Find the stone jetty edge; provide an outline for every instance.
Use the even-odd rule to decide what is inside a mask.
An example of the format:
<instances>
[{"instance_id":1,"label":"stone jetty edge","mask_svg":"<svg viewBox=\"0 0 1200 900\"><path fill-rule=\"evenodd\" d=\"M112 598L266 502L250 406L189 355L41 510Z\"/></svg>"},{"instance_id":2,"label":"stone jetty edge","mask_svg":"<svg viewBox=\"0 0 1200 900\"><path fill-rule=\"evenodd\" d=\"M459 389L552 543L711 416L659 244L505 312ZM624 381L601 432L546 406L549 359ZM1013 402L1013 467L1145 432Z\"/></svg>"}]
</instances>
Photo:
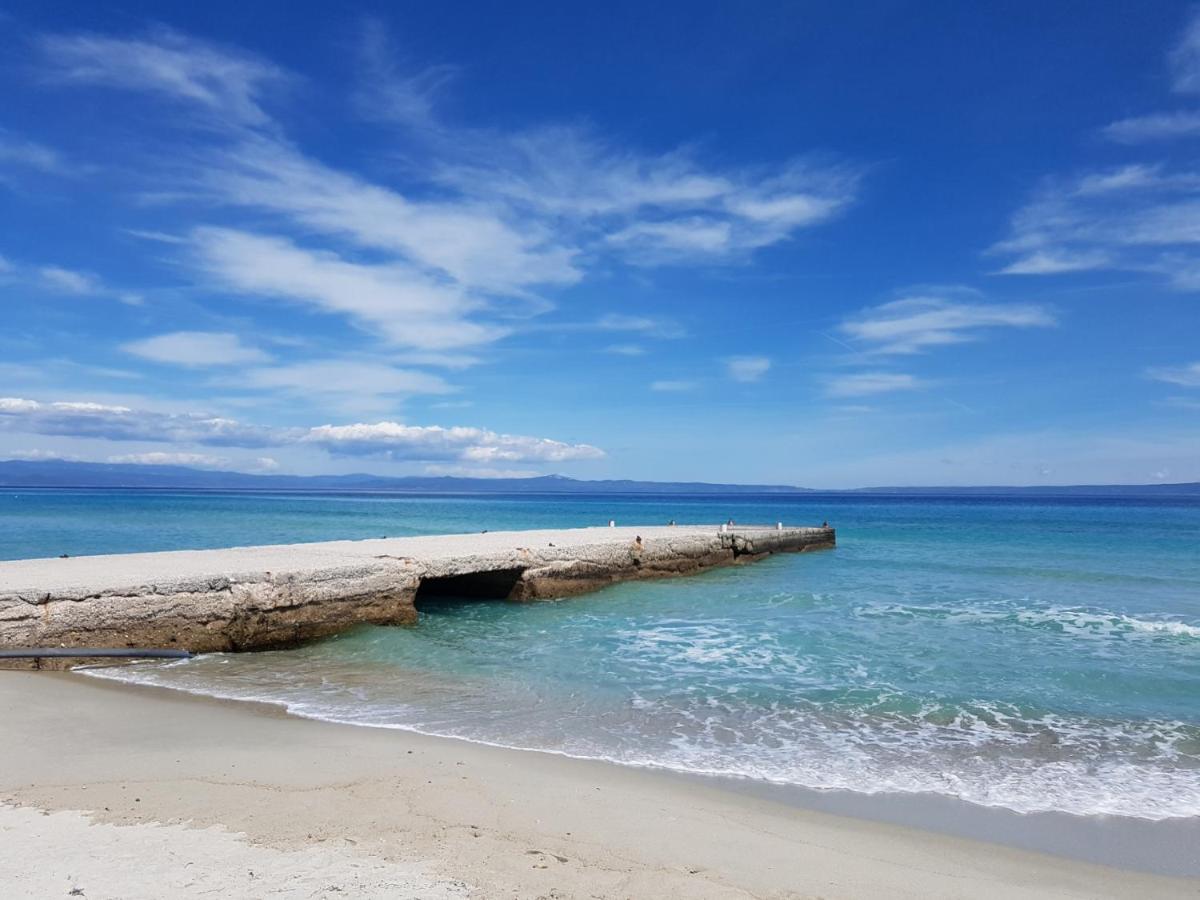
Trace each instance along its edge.
<instances>
[{"instance_id":1,"label":"stone jetty edge","mask_svg":"<svg viewBox=\"0 0 1200 900\"><path fill-rule=\"evenodd\" d=\"M290 647L362 624L392 625L416 623L418 591L519 601L570 597L623 581L684 576L713 568L757 560L774 553L832 548L836 534L830 527L721 529L718 525L502 532L191 551L0 562L0 648L43 647L164 647L198 652L259 650Z\"/></svg>"}]
</instances>

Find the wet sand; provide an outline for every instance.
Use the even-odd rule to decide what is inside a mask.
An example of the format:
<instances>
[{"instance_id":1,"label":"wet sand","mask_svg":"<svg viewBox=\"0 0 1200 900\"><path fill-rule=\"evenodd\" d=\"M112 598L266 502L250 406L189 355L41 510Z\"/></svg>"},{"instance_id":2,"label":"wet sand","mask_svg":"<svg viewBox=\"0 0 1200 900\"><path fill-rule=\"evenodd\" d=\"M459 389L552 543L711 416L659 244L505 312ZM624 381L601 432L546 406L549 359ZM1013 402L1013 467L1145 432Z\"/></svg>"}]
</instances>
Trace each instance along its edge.
<instances>
[{"instance_id":1,"label":"wet sand","mask_svg":"<svg viewBox=\"0 0 1200 900\"><path fill-rule=\"evenodd\" d=\"M1143 874L921 830L805 809L698 781L612 765L390 731L301 720L264 705L216 701L161 690L110 684L71 674L0 672L0 717L7 762L0 770L0 883L9 897L65 896L77 886L87 898L221 895L231 897L532 897L559 898L1198 897L1200 880Z\"/></svg>"}]
</instances>

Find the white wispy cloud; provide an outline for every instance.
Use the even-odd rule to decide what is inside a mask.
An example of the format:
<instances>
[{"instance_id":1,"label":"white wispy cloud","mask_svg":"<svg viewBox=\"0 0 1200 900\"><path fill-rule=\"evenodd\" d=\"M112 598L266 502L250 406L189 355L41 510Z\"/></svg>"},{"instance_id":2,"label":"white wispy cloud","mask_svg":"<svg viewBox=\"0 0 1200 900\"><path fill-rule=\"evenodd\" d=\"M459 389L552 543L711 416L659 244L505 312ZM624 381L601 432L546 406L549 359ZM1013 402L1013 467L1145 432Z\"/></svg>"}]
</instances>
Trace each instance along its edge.
<instances>
[{"instance_id":1,"label":"white wispy cloud","mask_svg":"<svg viewBox=\"0 0 1200 900\"><path fill-rule=\"evenodd\" d=\"M611 346L625 348L636 346L644 351L644 347L632 341L678 340L689 336L689 331L684 325L672 318L640 314L608 313L595 318L586 320L548 321L533 323L524 323L520 326L527 332L595 332L620 334L626 341Z\"/></svg>"},{"instance_id":2,"label":"white wispy cloud","mask_svg":"<svg viewBox=\"0 0 1200 900\"><path fill-rule=\"evenodd\" d=\"M843 361L859 364L885 356L921 354L942 347L980 340L990 331L1003 328L1041 328L1056 325L1055 317L1049 309L1035 304L1002 304L983 302L981 293L965 286L926 286L900 299L865 309L841 323L837 331L847 339L829 338L854 354ZM824 377L824 394L831 398L852 398L911 391L929 387L933 382L912 373L873 369L832 375Z\"/></svg>"},{"instance_id":3,"label":"white wispy cloud","mask_svg":"<svg viewBox=\"0 0 1200 900\"><path fill-rule=\"evenodd\" d=\"M733 237L732 226L727 222L700 217L668 221L637 222L608 235L606 239L609 244L623 249L635 262L649 265L697 256L724 254L729 248Z\"/></svg>"},{"instance_id":4,"label":"white wispy cloud","mask_svg":"<svg viewBox=\"0 0 1200 900\"><path fill-rule=\"evenodd\" d=\"M60 81L140 91L164 96L196 106L222 121L263 126L270 118L261 106L263 92L289 79L281 68L249 54L197 40L170 29L158 28L139 38L119 38L96 34L72 34L44 35L37 44L50 65L46 72Z\"/></svg>"},{"instance_id":5,"label":"white wispy cloud","mask_svg":"<svg viewBox=\"0 0 1200 900\"><path fill-rule=\"evenodd\" d=\"M101 293L101 285L99 280L95 275L58 266L44 266L37 272L44 286L52 290L70 294L83 295Z\"/></svg>"},{"instance_id":6,"label":"white wispy cloud","mask_svg":"<svg viewBox=\"0 0 1200 900\"><path fill-rule=\"evenodd\" d=\"M1177 93L1193 94L1200 93L1200 9L1193 8L1191 15L1178 42L1171 51L1168 58L1173 80L1173 88Z\"/></svg>"},{"instance_id":7,"label":"white wispy cloud","mask_svg":"<svg viewBox=\"0 0 1200 900\"><path fill-rule=\"evenodd\" d=\"M357 110L366 118L426 130L437 129L436 96L458 73L457 67L445 64L436 64L412 71L404 71L398 62L400 56L382 22L374 17L363 20L358 50L359 61L362 70L354 100Z\"/></svg>"},{"instance_id":8,"label":"white wispy cloud","mask_svg":"<svg viewBox=\"0 0 1200 900\"><path fill-rule=\"evenodd\" d=\"M594 328L603 331L628 332L648 337L671 339L679 338L686 335L685 329L678 323L670 319L649 316L608 313L593 322L564 327L580 328L586 330Z\"/></svg>"},{"instance_id":9,"label":"white wispy cloud","mask_svg":"<svg viewBox=\"0 0 1200 900\"><path fill-rule=\"evenodd\" d=\"M1110 139L1120 143L1134 144L1149 141L1178 139L1200 135L1200 110L1188 109L1154 113L1121 119L1105 127L1102 133ZM1200 93L1200 8L1194 7L1180 39L1167 56L1172 80L1172 89L1175 93L1187 95Z\"/></svg>"},{"instance_id":10,"label":"white wispy cloud","mask_svg":"<svg viewBox=\"0 0 1200 900\"><path fill-rule=\"evenodd\" d=\"M1185 387L1195 387L1200 388L1200 361L1179 366L1167 367L1153 367L1147 370L1147 375L1156 380Z\"/></svg>"},{"instance_id":11,"label":"white wispy cloud","mask_svg":"<svg viewBox=\"0 0 1200 900\"><path fill-rule=\"evenodd\" d=\"M1047 327L1056 324L1053 315L1045 307L1029 304L993 304L960 301L939 296L911 296L868 309L839 325L839 331L850 339L866 344L869 352L881 354L913 354L934 347L978 340L986 330L999 328L1020 328Z\"/></svg>"},{"instance_id":12,"label":"white wispy cloud","mask_svg":"<svg viewBox=\"0 0 1200 900\"><path fill-rule=\"evenodd\" d=\"M1169 140L1196 136L1200 136L1200 111L1190 110L1180 110L1125 118L1111 123L1103 129L1103 134L1108 138L1119 143L1132 144L1160 140Z\"/></svg>"},{"instance_id":13,"label":"white wispy cloud","mask_svg":"<svg viewBox=\"0 0 1200 900\"><path fill-rule=\"evenodd\" d=\"M361 328L394 344L424 350L439 350L477 345L497 339L507 332L502 326L472 321L467 317L483 305L460 287L434 279L403 263L361 263L347 260L330 251L303 248L289 239L229 229L203 228L193 232L192 242L196 263L221 283L244 294L258 295L304 305L317 310L346 315Z\"/></svg>"},{"instance_id":14,"label":"white wispy cloud","mask_svg":"<svg viewBox=\"0 0 1200 900\"><path fill-rule=\"evenodd\" d=\"M1003 274L1032 275L1107 269L1147 272L1165 276L1177 289L1200 290L1200 258L1196 253L1200 240L1200 170L1170 170L1160 165L1138 164L1113 169L1087 172L1069 179L1049 180L1031 201L1013 216L1010 236L990 248L990 253L1012 257L1012 261L999 271Z\"/></svg>"},{"instance_id":15,"label":"white wispy cloud","mask_svg":"<svg viewBox=\"0 0 1200 900\"><path fill-rule=\"evenodd\" d=\"M604 348L604 352L616 355L631 357L645 355L647 352L645 347L635 344L613 344Z\"/></svg>"},{"instance_id":16,"label":"white wispy cloud","mask_svg":"<svg viewBox=\"0 0 1200 900\"><path fill-rule=\"evenodd\" d=\"M227 204L276 214L286 221L376 250L390 251L415 266L453 280L463 288L513 294L535 285L575 283L582 276L573 261L578 251L561 243L559 233L549 222L504 215L504 211L469 195L433 200L416 200L395 189L330 167L304 156L295 148L271 137L242 140L214 155L198 177L213 199Z\"/></svg>"},{"instance_id":17,"label":"white wispy cloud","mask_svg":"<svg viewBox=\"0 0 1200 900\"><path fill-rule=\"evenodd\" d=\"M253 364L266 362L271 359L270 355L257 347L245 344L237 334L223 332L178 331L126 343L120 348L128 353L151 361L188 367L209 367Z\"/></svg>"},{"instance_id":18,"label":"white wispy cloud","mask_svg":"<svg viewBox=\"0 0 1200 900\"><path fill-rule=\"evenodd\" d=\"M409 351L403 352L388 353L388 359L395 364L410 366L424 366L454 370L466 369L477 365L482 361L480 356L461 352L431 351Z\"/></svg>"},{"instance_id":19,"label":"white wispy cloud","mask_svg":"<svg viewBox=\"0 0 1200 900\"><path fill-rule=\"evenodd\" d=\"M45 145L19 137L0 128L0 183L6 180L3 170L9 168L55 175L68 175L76 171L68 165L59 152Z\"/></svg>"},{"instance_id":20,"label":"white wispy cloud","mask_svg":"<svg viewBox=\"0 0 1200 900\"><path fill-rule=\"evenodd\" d=\"M602 449L583 443L572 444L541 437L506 434L479 427L418 426L391 421L286 428L250 425L227 418L146 410L117 405L74 401L45 402L21 398L0 398L0 429L19 433L191 445L251 448L313 446L338 456L377 456L394 460L452 462L474 466L527 462L542 463L597 459L604 456ZM122 455L122 461L177 458L197 451L184 449ZM272 468L269 456L259 460L265 470Z\"/></svg>"},{"instance_id":21,"label":"white wispy cloud","mask_svg":"<svg viewBox=\"0 0 1200 900\"><path fill-rule=\"evenodd\" d=\"M584 245L597 242L638 265L676 264L687 260L722 263L786 239L799 230L826 222L843 212L856 198L863 173L858 167L808 158L792 159L774 167L716 169L701 163L690 149L682 148L656 155L635 153L578 126L548 126L506 134L457 130L440 132L438 180L463 192L501 202L528 216L549 216L572 225Z\"/></svg>"},{"instance_id":22,"label":"white wispy cloud","mask_svg":"<svg viewBox=\"0 0 1200 900\"><path fill-rule=\"evenodd\" d=\"M759 381L771 367L771 360L763 356L736 356L726 360L726 366L729 377L736 381L746 383Z\"/></svg>"},{"instance_id":23,"label":"white wispy cloud","mask_svg":"<svg viewBox=\"0 0 1200 900\"><path fill-rule=\"evenodd\" d=\"M229 378L227 384L258 390L282 390L304 395L346 395L352 397L404 396L418 394L444 394L452 392L453 388L439 376L415 370L397 368L388 364L344 359L323 359L283 365L250 368L239 372L236 378Z\"/></svg>"},{"instance_id":24,"label":"white wispy cloud","mask_svg":"<svg viewBox=\"0 0 1200 900\"><path fill-rule=\"evenodd\" d=\"M696 163L687 150L679 149L656 155L641 154L620 146L587 128L574 125L547 125L506 133L458 128L441 130L439 149L452 140L458 142L459 150L443 154L436 175L438 180L475 196L494 197L531 212L549 213L568 220L623 218L645 208L674 209L714 208L736 188L730 174L708 171Z\"/></svg>"},{"instance_id":25,"label":"white wispy cloud","mask_svg":"<svg viewBox=\"0 0 1200 900\"><path fill-rule=\"evenodd\" d=\"M1114 261L1112 254L1103 250L1074 251L1061 249L1034 250L1023 255L1003 268L999 274L1014 275L1051 275L1110 268Z\"/></svg>"},{"instance_id":26,"label":"white wispy cloud","mask_svg":"<svg viewBox=\"0 0 1200 900\"><path fill-rule=\"evenodd\" d=\"M0 284L18 284L45 294L78 297L90 297L116 300L129 305L141 305L143 298L135 292L112 286L95 273L60 265L41 265L18 262L0 257Z\"/></svg>"},{"instance_id":27,"label":"white wispy cloud","mask_svg":"<svg viewBox=\"0 0 1200 900\"><path fill-rule=\"evenodd\" d=\"M902 391L911 391L925 386L925 382L910 374L893 372L875 371L854 373L830 377L825 380L825 391L827 396L839 398L862 397Z\"/></svg>"},{"instance_id":28,"label":"white wispy cloud","mask_svg":"<svg viewBox=\"0 0 1200 900\"><path fill-rule=\"evenodd\" d=\"M989 252L1009 259L998 274L1039 276L1088 271L1115 270L1153 274L1179 290L1200 291L1200 170L1189 164L1169 167L1160 162L1142 161L1113 169L1085 171L1072 176L1046 179L1031 199L1013 216L1009 236L990 247ZM1127 117L1111 123L1100 132L1111 141L1132 145L1200 136L1200 110L1192 108ZM1200 93L1200 8L1193 10L1178 43L1168 55L1174 93L1187 95Z\"/></svg>"}]
</instances>

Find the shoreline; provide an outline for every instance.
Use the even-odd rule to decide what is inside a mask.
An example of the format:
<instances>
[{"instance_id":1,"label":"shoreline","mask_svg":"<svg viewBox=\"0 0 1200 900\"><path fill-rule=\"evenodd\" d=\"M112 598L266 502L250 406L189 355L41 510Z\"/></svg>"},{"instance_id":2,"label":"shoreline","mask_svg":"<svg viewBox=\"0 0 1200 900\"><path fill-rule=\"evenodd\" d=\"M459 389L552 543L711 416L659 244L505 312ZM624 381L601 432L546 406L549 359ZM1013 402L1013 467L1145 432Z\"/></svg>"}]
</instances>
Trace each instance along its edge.
<instances>
[{"instance_id":1,"label":"shoreline","mask_svg":"<svg viewBox=\"0 0 1200 900\"><path fill-rule=\"evenodd\" d=\"M486 892L469 896L695 896L953 897L966 894L1005 897L1196 896L1200 881L1139 873L807 808L711 783L712 779L492 746L398 730L331 724L289 715L277 706L212 698L68 674L0 672L0 712L16 753L0 774L0 801L47 810L93 810L91 820L119 825L151 822L186 823L190 829L219 825L256 845L286 852L318 845L393 863L418 864L447 883L460 881ZM39 866L59 857L66 847L43 854Z\"/></svg>"},{"instance_id":2,"label":"shoreline","mask_svg":"<svg viewBox=\"0 0 1200 900\"><path fill-rule=\"evenodd\" d=\"M435 740L467 744L509 752L537 754L640 771L776 802L793 808L932 832L954 838L965 838L1134 872L1200 879L1200 816L1157 819L1136 816L1082 815L1058 811L1019 811L1003 805L989 806L934 792L856 791L817 788L726 773L690 770L652 762L637 763L544 748L527 747L398 725L351 722L293 711L285 701L230 696L134 681L98 673L103 667L119 671L122 666L87 667L78 672L93 681L121 688L183 694L203 701L250 705L266 713L342 727L401 732Z\"/></svg>"}]
</instances>

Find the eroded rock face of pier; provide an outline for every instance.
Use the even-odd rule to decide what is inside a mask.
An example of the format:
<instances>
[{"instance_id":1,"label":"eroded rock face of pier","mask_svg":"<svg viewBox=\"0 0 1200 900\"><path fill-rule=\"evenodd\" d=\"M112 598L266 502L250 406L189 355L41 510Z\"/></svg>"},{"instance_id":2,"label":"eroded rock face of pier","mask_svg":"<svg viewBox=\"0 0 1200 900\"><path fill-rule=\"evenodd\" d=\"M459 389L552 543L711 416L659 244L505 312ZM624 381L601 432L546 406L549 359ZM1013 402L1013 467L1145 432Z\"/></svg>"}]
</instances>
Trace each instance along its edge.
<instances>
[{"instance_id":1,"label":"eroded rock face of pier","mask_svg":"<svg viewBox=\"0 0 1200 900\"><path fill-rule=\"evenodd\" d=\"M623 580L679 576L772 554L833 547L835 538L832 528L740 528L722 531L717 525L504 532L191 551L0 562L0 648L43 647L175 647L195 652L253 650L287 646L333 634L359 624L403 624L416 622L419 597L456 596L517 600L547 599L583 593Z\"/></svg>"}]
</instances>

